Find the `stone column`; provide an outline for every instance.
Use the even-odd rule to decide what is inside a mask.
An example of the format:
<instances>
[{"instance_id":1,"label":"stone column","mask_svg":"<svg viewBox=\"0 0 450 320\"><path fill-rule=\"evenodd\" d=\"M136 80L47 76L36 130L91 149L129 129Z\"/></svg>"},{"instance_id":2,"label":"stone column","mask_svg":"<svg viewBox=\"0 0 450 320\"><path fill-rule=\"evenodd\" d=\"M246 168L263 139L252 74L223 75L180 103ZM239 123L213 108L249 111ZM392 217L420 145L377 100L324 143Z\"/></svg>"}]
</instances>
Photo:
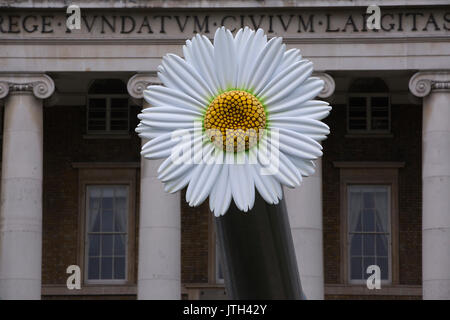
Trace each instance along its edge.
<instances>
[{"instance_id":1,"label":"stone column","mask_svg":"<svg viewBox=\"0 0 450 320\"><path fill-rule=\"evenodd\" d=\"M410 80L409 87L414 96L423 97L422 151L422 263L423 299L450 299L450 71L418 72Z\"/></svg>"},{"instance_id":2,"label":"stone column","mask_svg":"<svg viewBox=\"0 0 450 320\"><path fill-rule=\"evenodd\" d=\"M181 298L181 238L180 215L180 193L169 194L164 191L163 183L157 179L157 170L162 160L146 160L141 156L140 202L138 272L138 299L169 299L173 300ZM143 99L143 90L151 84L160 82L154 75L144 74L136 74L128 81L128 91L133 98L141 100L143 109L149 107L148 103ZM143 139L142 144L146 143Z\"/></svg>"},{"instance_id":3,"label":"stone column","mask_svg":"<svg viewBox=\"0 0 450 320\"><path fill-rule=\"evenodd\" d=\"M284 188L284 192L286 204L290 221L291 229L301 282L304 293L307 299L314 300L319 300L324 299L323 251L322 203L322 159L315 160L316 168L314 175L304 178L302 185L298 188L294 189ZM320 77L325 83L324 88L319 95L320 98L328 98L334 93L335 85L333 78L329 75L325 73L316 73L312 76Z\"/></svg>"},{"instance_id":4,"label":"stone column","mask_svg":"<svg viewBox=\"0 0 450 320\"><path fill-rule=\"evenodd\" d=\"M43 127L42 99L50 97L54 90L54 84L51 78L45 75L0 75L0 98L6 98L5 104L3 138L0 219L0 299L41 299L41 293L42 231Z\"/></svg>"}]
</instances>

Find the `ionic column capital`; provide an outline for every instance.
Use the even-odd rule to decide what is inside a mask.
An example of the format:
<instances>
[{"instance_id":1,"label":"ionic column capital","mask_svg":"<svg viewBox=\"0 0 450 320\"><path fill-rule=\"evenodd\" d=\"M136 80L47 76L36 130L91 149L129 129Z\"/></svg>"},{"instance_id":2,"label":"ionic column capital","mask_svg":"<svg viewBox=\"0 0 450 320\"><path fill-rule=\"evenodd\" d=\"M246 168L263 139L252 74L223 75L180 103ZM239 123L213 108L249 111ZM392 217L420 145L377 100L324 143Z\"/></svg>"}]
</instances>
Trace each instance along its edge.
<instances>
[{"instance_id":1,"label":"ionic column capital","mask_svg":"<svg viewBox=\"0 0 450 320\"><path fill-rule=\"evenodd\" d=\"M133 75L129 80L127 86L128 92L132 98L138 99L142 99L144 90L150 85L158 84L162 83L160 81L155 74L149 73L140 73Z\"/></svg>"},{"instance_id":2,"label":"ionic column capital","mask_svg":"<svg viewBox=\"0 0 450 320\"><path fill-rule=\"evenodd\" d=\"M5 98L9 94L15 92L31 92L37 98L41 99L45 99L51 96L55 89L54 81L46 74L0 74L0 99Z\"/></svg>"},{"instance_id":3,"label":"ionic column capital","mask_svg":"<svg viewBox=\"0 0 450 320\"><path fill-rule=\"evenodd\" d=\"M319 92L318 97L323 98L327 98L329 97L334 93L335 89L335 82L333 78L333 77L326 73L322 72L314 72L312 76L315 77L319 78L324 81L324 86L320 93Z\"/></svg>"},{"instance_id":4,"label":"ionic column capital","mask_svg":"<svg viewBox=\"0 0 450 320\"><path fill-rule=\"evenodd\" d=\"M409 82L409 88L412 94L418 97L424 97L430 94L434 90L441 90L450 91L450 71L422 71L417 73L412 76Z\"/></svg>"}]
</instances>

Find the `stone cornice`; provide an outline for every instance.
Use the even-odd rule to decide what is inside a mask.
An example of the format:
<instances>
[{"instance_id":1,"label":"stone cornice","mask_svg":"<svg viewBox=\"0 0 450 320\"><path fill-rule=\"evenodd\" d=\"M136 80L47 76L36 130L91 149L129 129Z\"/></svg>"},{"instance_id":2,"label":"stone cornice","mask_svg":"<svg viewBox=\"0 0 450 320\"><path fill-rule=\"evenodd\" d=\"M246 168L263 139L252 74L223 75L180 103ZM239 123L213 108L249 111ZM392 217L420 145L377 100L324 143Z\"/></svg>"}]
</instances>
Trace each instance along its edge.
<instances>
[{"instance_id":1,"label":"stone cornice","mask_svg":"<svg viewBox=\"0 0 450 320\"><path fill-rule=\"evenodd\" d=\"M303 8L307 7L314 8L365 7L374 4L372 0L342 0L338 1L326 0L293 0L289 1L283 0L272 0L268 1L252 0L230 0L226 1L222 0L211 0L207 1L201 0L165 0L145 1L141 0L135 1L121 1L79 0L77 1L71 1L83 8L97 9L118 8L152 8L156 9L177 8L181 8L198 9L203 8L214 9L235 8L287 8L298 7ZM12 0L0 0L0 8L66 8L68 5L68 1L52 0L24 0L20 1ZM449 5L447 0L383 0L376 4L383 6L401 6L405 7L418 6L424 6Z\"/></svg>"},{"instance_id":2,"label":"stone cornice","mask_svg":"<svg viewBox=\"0 0 450 320\"><path fill-rule=\"evenodd\" d=\"M139 73L132 76L129 80L127 86L128 92L130 96L136 99L143 99L143 92L149 85L156 84L161 84L160 80L159 80L155 74L151 73ZM320 93L319 93L318 97L323 98L328 98L334 93L335 89L335 82L333 78L329 74L321 72L316 72L311 76L319 78L324 81L324 87Z\"/></svg>"},{"instance_id":3,"label":"stone cornice","mask_svg":"<svg viewBox=\"0 0 450 320\"><path fill-rule=\"evenodd\" d=\"M130 96L136 99L142 99L143 97L143 92L149 85L156 84L160 84L161 82L160 81L154 73L140 73L133 75L129 80L127 86L128 92Z\"/></svg>"},{"instance_id":4,"label":"stone cornice","mask_svg":"<svg viewBox=\"0 0 450 320\"><path fill-rule=\"evenodd\" d=\"M450 90L450 71L422 71L413 75L410 80L409 85L410 90L415 96L420 97L424 97L428 95L431 91L436 90Z\"/></svg>"},{"instance_id":5,"label":"stone cornice","mask_svg":"<svg viewBox=\"0 0 450 320\"><path fill-rule=\"evenodd\" d=\"M45 99L51 96L55 90L55 86L53 80L48 76L44 74L0 74L0 99L5 98L9 94L13 92L29 92L33 93L35 97L41 99Z\"/></svg>"},{"instance_id":6,"label":"stone cornice","mask_svg":"<svg viewBox=\"0 0 450 320\"><path fill-rule=\"evenodd\" d=\"M331 96L334 93L335 89L335 82L334 80L329 74L321 72L316 72L312 74L314 75L312 76L317 77L324 81L324 86L322 90L318 95L318 97L323 98L327 98Z\"/></svg>"}]
</instances>

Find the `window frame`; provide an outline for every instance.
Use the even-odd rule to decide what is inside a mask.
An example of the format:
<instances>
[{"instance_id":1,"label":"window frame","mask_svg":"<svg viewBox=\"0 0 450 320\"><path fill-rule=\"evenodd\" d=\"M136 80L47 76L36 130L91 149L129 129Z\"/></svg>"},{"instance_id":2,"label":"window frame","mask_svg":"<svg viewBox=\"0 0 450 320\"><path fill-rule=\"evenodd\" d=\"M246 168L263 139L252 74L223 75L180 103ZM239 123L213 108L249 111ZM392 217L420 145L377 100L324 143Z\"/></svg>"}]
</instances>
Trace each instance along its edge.
<instances>
[{"instance_id":1,"label":"window frame","mask_svg":"<svg viewBox=\"0 0 450 320\"><path fill-rule=\"evenodd\" d=\"M208 280L209 284L216 284L221 286L225 284L224 278L218 278L218 271L219 259L218 252L219 248L218 247L217 234L215 225L214 220L214 216L210 211L209 216L209 223L208 221L209 229L209 237L208 260Z\"/></svg>"},{"instance_id":2,"label":"window frame","mask_svg":"<svg viewBox=\"0 0 450 320\"><path fill-rule=\"evenodd\" d=\"M390 251L391 257L389 283L383 279L384 283L388 285L395 285L399 284L399 258L398 239L399 235L398 224L398 201L399 197L398 186L398 169L404 167L404 163L400 162L334 162L334 166L340 169L340 283L348 285L359 286L365 286L366 280L355 283L349 280L349 260L348 215L348 201L347 197L349 185L389 185L391 189L390 200L390 227L391 236Z\"/></svg>"},{"instance_id":3,"label":"window frame","mask_svg":"<svg viewBox=\"0 0 450 320\"><path fill-rule=\"evenodd\" d=\"M391 98L388 92L383 93L383 92L374 93L368 92L360 92L362 93L355 92L351 92L347 94L347 109L346 114L347 122L347 126L346 126L348 134L372 135L373 134L377 135L390 134L391 132ZM388 130L376 130L372 129L372 111L371 98L374 97L386 97L388 100ZM350 98L355 98L353 97L366 98L366 130L360 130L350 129Z\"/></svg>"},{"instance_id":4,"label":"window frame","mask_svg":"<svg viewBox=\"0 0 450 320\"><path fill-rule=\"evenodd\" d=\"M128 257L129 259L128 244L128 239L130 235L128 230L129 218L129 213L130 205L129 207L130 195L130 186L127 184L107 184L103 183L101 184L86 184L85 187L86 206L85 213L85 236L84 243L85 241L84 260L84 282L87 284L104 284L105 282L118 285L119 284L126 284L128 280L128 272L129 264ZM100 187L111 186L126 186L128 195L127 196L127 219L126 242L125 269L125 279L88 279L88 263L89 255L88 257L89 234L86 225L88 218L88 213L87 211L89 207L88 192L87 192L90 187Z\"/></svg>"},{"instance_id":5,"label":"window frame","mask_svg":"<svg viewBox=\"0 0 450 320\"><path fill-rule=\"evenodd\" d=\"M89 135L119 135L128 134L130 130L130 109L131 105L130 100L130 96L127 94L94 94L96 93L90 94L88 93L86 96L86 133ZM106 129L104 130L89 130L89 122L90 100L94 98L95 99L106 99L106 119L105 117ZM127 130L111 130L111 99L114 98L127 99Z\"/></svg>"},{"instance_id":6,"label":"window frame","mask_svg":"<svg viewBox=\"0 0 450 320\"><path fill-rule=\"evenodd\" d=\"M367 280L363 279L350 279L351 269L351 265L349 260L351 257L351 246L349 237L351 232L348 229L350 219L349 210L349 201L350 203L349 192L351 187L365 187L382 186L388 188L388 202L389 206L388 219L388 228L389 232L388 245L388 280L381 280L381 284L392 284L392 263L393 259L392 244L392 204L392 186L389 184L378 184L380 183L372 184L352 184L350 183L346 185L347 192L346 197L347 204L346 221L347 228L345 236L346 238L347 261L346 262L347 266L348 284L365 285Z\"/></svg>"},{"instance_id":7,"label":"window frame","mask_svg":"<svg viewBox=\"0 0 450 320\"><path fill-rule=\"evenodd\" d=\"M78 264L81 268L83 286L91 286L108 285L112 286L131 285L136 284L136 255L135 251L136 239L136 180L137 170L134 168L80 168L79 175L79 224L78 247ZM127 234L126 275L126 279L111 279L89 280L87 272L87 230L86 225L88 216L87 211L87 187L94 185L128 185L128 203Z\"/></svg>"}]
</instances>

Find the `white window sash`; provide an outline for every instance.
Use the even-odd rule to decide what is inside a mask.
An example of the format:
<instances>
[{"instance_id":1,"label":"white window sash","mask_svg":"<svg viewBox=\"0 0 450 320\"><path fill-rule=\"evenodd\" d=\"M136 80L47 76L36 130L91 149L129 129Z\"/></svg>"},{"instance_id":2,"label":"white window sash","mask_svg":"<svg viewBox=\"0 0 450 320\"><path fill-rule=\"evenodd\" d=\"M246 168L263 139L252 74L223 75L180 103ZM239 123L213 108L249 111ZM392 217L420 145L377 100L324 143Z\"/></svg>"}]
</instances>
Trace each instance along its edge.
<instances>
[{"instance_id":1,"label":"white window sash","mask_svg":"<svg viewBox=\"0 0 450 320\"><path fill-rule=\"evenodd\" d=\"M124 94L87 94L87 111L86 115L87 121L86 119L87 133L90 134L124 134L129 132L130 120L130 100L128 95ZM127 99L127 107L126 105L127 113L127 130L111 130L111 100L115 98ZM105 130L93 130L89 129L89 123L90 99L105 99L106 101Z\"/></svg>"},{"instance_id":2,"label":"white window sash","mask_svg":"<svg viewBox=\"0 0 450 320\"><path fill-rule=\"evenodd\" d=\"M85 222L85 228L84 265L84 280L86 284L108 284L115 285L124 284L128 282L128 266L129 260L128 243L129 239L128 230L128 215L129 191L129 186L125 184L107 185L96 184L94 185L87 185L85 191L86 204L85 213L86 217ZM125 258L124 279L89 279L89 234L105 235L125 235L125 241L124 245L125 253L124 255L116 256L114 254L114 236L112 242L112 255L106 257L110 257L113 259L112 272L112 277L114 277L114 258ZM90 202L90 190L97 188L101 189L100 199L103 199L103 188L109 188L113 187L113 222L115 218L114 214L116 209L115 206L117 187L125 187L125 197L126 199L124 216L126 221L124 228L124 231L117 231L105 232L101 231L95 232L90 231L89 224L87 224L91 221ZM99 258L99 271L101 275L101 258L105 256L95 257ZM97 213L101 215L101 212Z\"/></svg>"},{"instance_id":3,"label":"white window sash","mask_svg":"<svg viewBox=\"0 0 450 320\"><path fill-rule=\"evenodd\" d=\"M391 101L389 93L367 93L361 92L363 93L351 93L347 94L347 132L356 134L360 133L363 134L373 133L371 134L385 134L391 132ZM350 129L350 110L349 99L352 97L366 98L366 129L360 130ZM380 129L372 129L372 108L371 103L372 105L371 98L374 97L386 97L388 100L388 129L384 130Z\"/></svg>"},{"instance_id":4,"label":"white window sash","mask_svg":"<svg viewBox=\"0 0 450 320\"><path fill-rule=\"evenodd\" d=\"M392 190L390 185L366 185L360 184L356 185L347 185L347 232L346 236L347 240L346 242L347 246L347 265L348 283L358 285L366 284L366 279L351 279L351 243L350 239L352 234L387 234L388 242L387 246L388 254L387 252L388 266L388 278L381 280L382 284L392 284L392 229L391 216L392 212L391 205L391 192ZM350 195L352 191L357 190L356 192L376 192L381 189L387 193L387 211L386 232L354 232L351 223L351 199ZM363 270L363 277L366 273L366 270ZM362 206L363 197L360 201ZM374 256L376 258L376 250ZM353 221L353 224L358 223ZM375 244L375 251L376 249L376 242ZM357 221L357 219L353 220Z\"/></svg>"}]
</instances>

